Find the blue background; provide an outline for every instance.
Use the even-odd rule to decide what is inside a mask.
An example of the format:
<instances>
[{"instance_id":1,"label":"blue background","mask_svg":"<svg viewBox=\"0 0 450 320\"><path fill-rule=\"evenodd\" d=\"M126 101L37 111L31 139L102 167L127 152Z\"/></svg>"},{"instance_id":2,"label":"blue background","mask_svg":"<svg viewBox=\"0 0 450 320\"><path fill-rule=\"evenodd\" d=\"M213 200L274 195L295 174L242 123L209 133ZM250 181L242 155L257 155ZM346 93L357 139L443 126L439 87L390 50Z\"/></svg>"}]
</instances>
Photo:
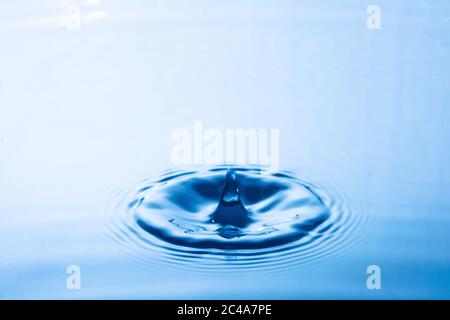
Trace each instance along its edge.
<instances>
[{"instance_id":1,"label":"blue background","mask_svg":"<svg viewBox=\"0 0 450 320\"><path fill-rule=\"evenodd\" d=\"M0 298L450 298L450 169L449 91L450 65L450 1L276 1L272 0L116 1L2 1L0 7ZM196 119L209 128L280 128L280 168L300 171L317 181L327 182L346 192L355 212L370 218L359 243L341 255L288 272L219 274L198 274L131 259L119 251L101 229L108 217L104 209L112 192L170 167L171 133L175 128L191 128ZM66 268L73 263L82 269L82 288L78 292L66 289ZM382 290L366 289L366 268L373 263L382 269ZM372 3L381 7L382 30L368 30L366 7ZM79 29L64 18L69 4L79 4L82 19Z\"/></svg>"}]
</instances>

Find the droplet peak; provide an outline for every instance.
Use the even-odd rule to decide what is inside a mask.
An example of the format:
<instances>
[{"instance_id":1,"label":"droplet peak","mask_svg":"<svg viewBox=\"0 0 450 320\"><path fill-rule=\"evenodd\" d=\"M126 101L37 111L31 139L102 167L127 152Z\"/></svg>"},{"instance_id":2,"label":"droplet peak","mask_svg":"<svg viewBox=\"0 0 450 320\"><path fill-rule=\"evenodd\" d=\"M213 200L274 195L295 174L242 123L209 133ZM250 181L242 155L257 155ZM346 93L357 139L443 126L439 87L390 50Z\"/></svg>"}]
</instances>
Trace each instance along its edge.
<instances>
[{"instance_id":1,"label":"droplet peak","mask_svg":"<svg viewBox=\"0 0 450 320\"><path fill-rule=\"evenodd\" d=\"M216 209L211 215L211 222L219 224L222 226L233 226L239 228L244 228L252 222L249 211L244 206L239 196L239 187L237 174L233 169L229 169L226 175L225 182L219 203Z\"/></svg>"}]
</instances>

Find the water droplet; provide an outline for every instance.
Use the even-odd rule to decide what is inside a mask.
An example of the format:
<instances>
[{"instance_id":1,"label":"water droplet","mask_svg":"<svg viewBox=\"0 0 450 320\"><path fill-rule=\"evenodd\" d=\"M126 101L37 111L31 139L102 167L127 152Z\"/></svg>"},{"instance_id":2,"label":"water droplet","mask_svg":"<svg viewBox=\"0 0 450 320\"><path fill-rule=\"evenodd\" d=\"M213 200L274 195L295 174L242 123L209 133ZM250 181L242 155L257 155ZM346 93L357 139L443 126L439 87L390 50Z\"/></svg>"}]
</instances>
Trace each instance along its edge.
<instances>
[{"instance_id":1,"label":"water droplet","mask_svg":"<svg viewBox=\"0 0 450 320\"><path fill-rule=\"evenodd\" d=\"M231 167L219 166L208 169L168 172L157 179L144 181L133 189L124 191L114 207L114 214L111 224L113 238L141 257L153 261L164 261L179 268L187 265L201 268L214 269L219 266L250 268L286 265L313 260L337 250L349 235L354 217L337 196L333 196L322 188L286 172L273 173L257 167Z\"/></svg>"},{"instance_id":2,"label":"water droplet","mask_svg":"<svg viewBox=\"0 0 450 320\"><path fill-rule=\"evenodd\" d=\"M219 203L216 209L211 216L211 222L223 225L224 227L231 226L239 228L244 228L252 222L252 220L249 216L249 212L245 208L239 197L239 191L236 172L233 170L228 170L226 175L225 182ZM226 238L230 238L231 233L227 233ZM224 230L223 227L217 230ZM239 235L239 232L235 233Z\"/></svg>"}]
</instances>

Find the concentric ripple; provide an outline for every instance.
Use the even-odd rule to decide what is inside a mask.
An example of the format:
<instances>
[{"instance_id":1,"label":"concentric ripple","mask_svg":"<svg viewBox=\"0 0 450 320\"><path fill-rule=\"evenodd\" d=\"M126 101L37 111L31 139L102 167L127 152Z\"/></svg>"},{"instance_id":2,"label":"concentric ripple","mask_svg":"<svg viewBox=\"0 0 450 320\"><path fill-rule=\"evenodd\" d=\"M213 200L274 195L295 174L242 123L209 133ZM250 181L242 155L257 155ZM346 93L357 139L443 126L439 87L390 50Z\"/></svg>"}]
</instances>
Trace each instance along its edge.
<instances>
[{"instance_id":1,"label":"concentric ripple","mask_svg":"<svg viewBox=\"0 0 450 320\"><path fill-rule=\"evenodd\" d=\"M165 262L178 267L187 267L197 269L279 267L308 262L337 252L349 245L359 223L340 199L316 185L302 180L287 172L270 173L263 168L218 166L213 168L187 171L169 171L158 179L142 181L139 185L120 194L112 209L114 214L109 226L115 240L129 249L140 258L153 262Z\"/></svg>"}]
</instances>

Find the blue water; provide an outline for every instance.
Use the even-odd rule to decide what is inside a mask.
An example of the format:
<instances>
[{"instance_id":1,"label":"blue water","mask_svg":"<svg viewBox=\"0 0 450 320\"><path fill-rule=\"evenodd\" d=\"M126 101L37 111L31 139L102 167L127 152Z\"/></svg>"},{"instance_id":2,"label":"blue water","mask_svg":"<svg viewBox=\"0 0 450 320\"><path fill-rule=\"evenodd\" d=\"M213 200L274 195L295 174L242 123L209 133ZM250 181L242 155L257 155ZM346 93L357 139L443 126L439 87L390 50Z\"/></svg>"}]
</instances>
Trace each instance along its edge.
<instances>
[{"instance_id":1,"label":"blue water","mask_svg":"<svg viewBox=\"0 0 450 320\"><path fill-rule=\"evenodd\" d=\"M351 243L349 237L355 238L362 232L357 230L364 215L355 216L337 196L328 194L322 189L284 172L271 173L263 168L254 167L218 166L206 170L172 171L154 181L145 180L131 191L120 193L118 204L111 209L113 218L109 227L113 238L137 257L156 264L159 260L176 269L185 268L219 273L236 272L241 269L264 269L279 270L313 261L336 252Z\"/></svg>"},{"instance_id":2,"label":"blue water","mask_svg":"<svg viewBox=\"0 0 450 320\"><path fill-rule=\"evenodd\" d=\"M446 1L377 1L382 17L381 30L369 30L366 25L368 3L354 0L334 1L134 1L127 3L116 1L80 2L80 26L67 11L67 1L2 2L0 6L0 298L234 298L385 298L450 298L450 131L447 126L450 118L450 3ZM171 134L175 128L191 129L195 120L210 128L278 128L280 132L280 173L247 166L174 168L171 162ZM73 264L81 268L81 290L69 290L66 269ZM369 290L366 284L370 264L381 269L381 290Z\"/></svg>"}]
</instances>

